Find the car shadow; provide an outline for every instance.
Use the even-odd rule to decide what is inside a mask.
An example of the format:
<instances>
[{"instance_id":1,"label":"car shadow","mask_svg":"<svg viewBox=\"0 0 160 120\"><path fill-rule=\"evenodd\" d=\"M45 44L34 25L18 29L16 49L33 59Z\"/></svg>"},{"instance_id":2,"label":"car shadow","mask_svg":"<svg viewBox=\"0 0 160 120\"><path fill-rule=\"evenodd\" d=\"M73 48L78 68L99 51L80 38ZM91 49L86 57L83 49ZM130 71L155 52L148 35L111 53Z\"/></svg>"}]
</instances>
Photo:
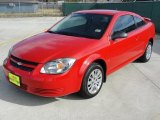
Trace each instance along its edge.
<instances>
[{"instance_id":1,"label":"car shadow","mask_svg":"<svg viewBox=\"0 0 160 120\"><path fill-rule=\"evenodd\" d=\"M158 54L159 56L160 54L160 36L157 36L154 42L153 48L153 52Z\"/></svg>"},{"instance_id":2,"label":"car shadow","mask_svg":"<svg viewBox=\"0 0 160 120\"><path fill-rule=\"evenodd\" d=\"M84 100L81 97L76 94L73 94L62 97L56 98L50 98L42 97L30 94L24 91L17 88L13 85L9 84L4 75L2 66L0 66L0 100L1 100L12 103L21 105L26 106L38 106L51 103L58 101L60 101L60 99L73 100Z\"/></svg>"},{"instance_id":3,"label":"car shadow","mask_svg":"<svg viewBox=\"0 0 160 120\"><path fill-rule=\"evenodd\" d=\"M67 95L59 98L62 98L60 99L73 100L86 100L84 98L79 95L77 94L79 93L74 93L69 95Z\"/></svg>"}]
</instances>

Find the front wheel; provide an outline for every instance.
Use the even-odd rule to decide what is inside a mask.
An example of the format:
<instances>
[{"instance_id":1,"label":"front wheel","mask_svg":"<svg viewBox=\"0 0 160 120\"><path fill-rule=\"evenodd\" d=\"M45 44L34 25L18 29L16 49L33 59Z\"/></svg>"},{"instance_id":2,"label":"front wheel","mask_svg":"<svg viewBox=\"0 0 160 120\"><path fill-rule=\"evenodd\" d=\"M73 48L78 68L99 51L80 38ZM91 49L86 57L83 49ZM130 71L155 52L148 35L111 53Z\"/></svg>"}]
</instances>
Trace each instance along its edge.
<instances>
[{"instance_id":1,"label":"front wheel","mask_svg":"<svg viewBox=\"0 0 160 120\"><path fill-rule=\"evenodd\" d=\"M152 50L153 44L152 45L151 41L149 41L144 54L137 60L143 62L148 62L150 59L152 54Z\"/></svg>"},{"instance_id":2,"label":"front wheel","mask_svg":"<svg viewBox=\"0 0 160 120\"><path fill-rule=\"evenodd\" d=\"M102 66L97 63L92 63L87 70L87 71L84 76L83 79L80 92L79 92L82 97L86 98L90 98L96 96L99 92L102 86L104 79L104 71L102 67Z\"/></svg>"}]
</instances>

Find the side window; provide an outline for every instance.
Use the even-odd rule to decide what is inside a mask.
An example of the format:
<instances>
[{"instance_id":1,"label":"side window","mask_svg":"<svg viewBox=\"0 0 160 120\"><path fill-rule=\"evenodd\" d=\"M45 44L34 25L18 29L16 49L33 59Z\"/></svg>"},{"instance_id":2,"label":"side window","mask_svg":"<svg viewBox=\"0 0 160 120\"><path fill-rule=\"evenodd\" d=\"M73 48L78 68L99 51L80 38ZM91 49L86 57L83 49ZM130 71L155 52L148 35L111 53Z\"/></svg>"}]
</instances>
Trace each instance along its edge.
<instances>
[{"instance_id":1,"label":"side window","mask_svg":"<svg viewBox=\"0 0 160 120\"><path fill-rule=\"evenodd\" d=\"M138 28L146 24L141 18L134 16L134 18L137 28Z\"/></svg>"},{"instance_id":2,"label":"side window","mask_svg":"<svg viewBox=\"0 0 160 120\"><path fill-rule=\"evenodd\" d=\"M120 17L119 18L115 24L114 28L113 29L112 33L114 33L114 34L118 32L126 32L127 33L132 31L136 29L136 27L133 16L129 15L124 15Z\"/></svg>"}]
</instances>

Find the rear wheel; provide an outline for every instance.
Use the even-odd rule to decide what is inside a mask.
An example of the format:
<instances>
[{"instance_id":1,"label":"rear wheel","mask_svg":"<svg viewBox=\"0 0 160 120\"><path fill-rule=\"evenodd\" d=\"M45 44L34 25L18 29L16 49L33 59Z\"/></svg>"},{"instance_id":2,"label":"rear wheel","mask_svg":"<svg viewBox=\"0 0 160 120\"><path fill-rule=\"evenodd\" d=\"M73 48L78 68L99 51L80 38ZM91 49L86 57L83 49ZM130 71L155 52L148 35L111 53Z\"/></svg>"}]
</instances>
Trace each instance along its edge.
<instances>
[{"instance_id":1,"label":"rear wheel","mask_svg":"<svg viewBox=\"0 0 160 120\"><path fill-rule=\"evenodd\" d=\"M82 83L80 92L79 92L82 97L86 98L90 98L96 96L99 92L102 86L104 79L104 71L102 67L97 63L92 63L87 70L87 71L84 76Z\"/></svg>"},{"instance_id":2,"label":"rear wheel","mask_svg":"<svg viewBox=\"0 0 160 120\"><path fill-rule=\"evenodd\" d=\"M153 44L152 45L151 41L149 41L144 54L137 60L143 62L148 62L150 59L152 54L152 50Z\"/></svg>"}]
</instances>

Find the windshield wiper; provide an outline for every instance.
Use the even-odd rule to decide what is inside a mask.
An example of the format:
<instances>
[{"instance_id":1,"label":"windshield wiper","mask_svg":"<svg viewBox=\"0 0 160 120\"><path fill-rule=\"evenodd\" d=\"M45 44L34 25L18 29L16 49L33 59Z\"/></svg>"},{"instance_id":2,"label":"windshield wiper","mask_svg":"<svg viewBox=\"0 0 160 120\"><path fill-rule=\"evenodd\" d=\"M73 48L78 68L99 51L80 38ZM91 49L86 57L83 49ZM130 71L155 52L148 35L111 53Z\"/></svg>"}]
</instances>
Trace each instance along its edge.
<instances>
[{"instance_id":1,"label":"windshield wiper","mask_svg":"<svg viewBox=\"0 0 160 120\"><path fill-rule=\"evenodd\" d=\"M47 32L56 34L69 35L71 35L69 33L61 31L49 31L51 30L47 31Z\"/></svg>"},{"instance_id":2,"label":"windshield wiper","mask_svg":"<svg viewBox=\"0 0 160 120\"><path fill-rule=\"evenodd\" d=\"M48 31L46 32L57 34L66 35L70 36L81 37L90 38L94 39L94 37L87 35L83 35L76 33L71 33L63 31Z\"/></svg>"},{"instance_id":3,"label":"windshield wiper","mask_svg":"<svg viewBox=\"0 0 160 120\"><path fill-rule=\"evenodd\" d=\"M47 32L52 33L56 33L53 31L49 31L51 30L47 31Z\"/></svg>"}]
</instances>

